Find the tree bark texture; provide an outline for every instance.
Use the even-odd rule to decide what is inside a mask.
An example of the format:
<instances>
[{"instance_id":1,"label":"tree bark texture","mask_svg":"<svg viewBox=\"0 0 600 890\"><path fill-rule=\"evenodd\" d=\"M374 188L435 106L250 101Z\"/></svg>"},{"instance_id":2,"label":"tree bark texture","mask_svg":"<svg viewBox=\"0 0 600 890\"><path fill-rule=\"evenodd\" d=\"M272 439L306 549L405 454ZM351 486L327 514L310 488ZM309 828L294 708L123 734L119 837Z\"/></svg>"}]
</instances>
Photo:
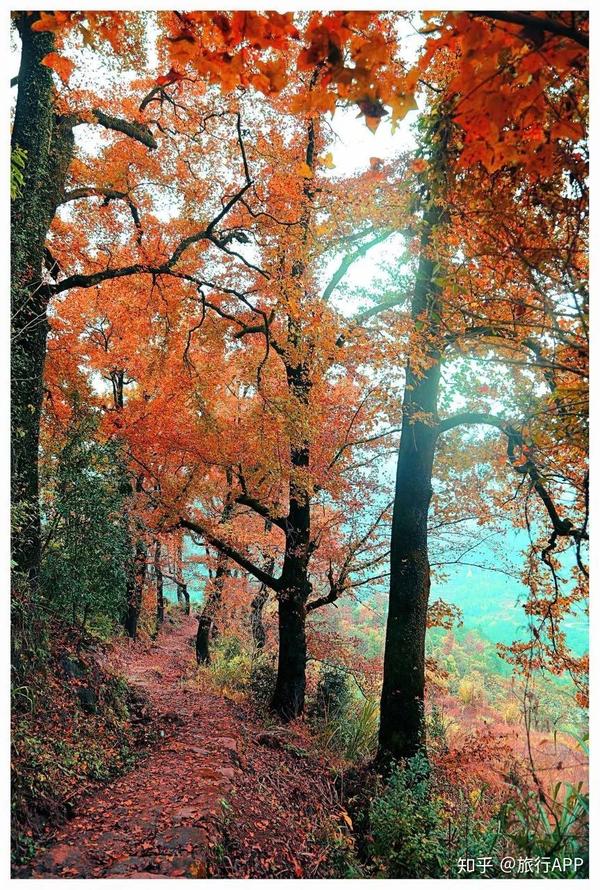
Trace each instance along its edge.
<instances>
[{"instance_id":1,"label":"tree bark texture","mask_svg":"<svg viewBox=\"0 0 600 890\"><path fill-rule=\"evenodd\" d=\"M281 589L278 595L278 613L279 641L277 678L271 708L285 722L303 714L305 699L307 649L306 644L306 606L311 590L309 571L311 523L309 494L303 481L309 471L310 451L308 442L300 440L297 444L293 443L291 449L291 467L290 498L284 558L281 577ZM288 387L302 410L309 404L310 382L306 365L287 366Z\"/></svg>"},{"instance_id":2,"label":"tree bark texture","mask_svg":"<svg viewBox=\"0 0 600 890\"><path fill-rule=\"evenodd\" d=\"M156 540L154 550L154 566L156 590L156 613L157 633L164 621L164 591L163 574L161 564L161 553L162 549L160 541Z\"/></svg>"},{"instance_id":3,"label":"tree bark texture","mask_svg":"<svg viewBox=\"0 0 600 890\"><path fill-rule=\"evenodd\" d=\"M128 600L124 626L127 634L134 640L137 638L137 632L142 600L142 596L146 573L146 567L147 549L142 539L138 538L135 548L135 556L131 573L128 580L127 591Z\"/></svg>"},{"instance_id":4,"label":"tree bark texture","mask_svg":"<svg viewBox=\"0 0 600 890\"><path fill-rule=\"evenodd\" d=\"M440 309L439 288L435 282L436 264L426 253L432 228L440 222L440 210L434 205L424 215L423 253L419 261L412 306L412 318L427 326L426 357L416 371L410 358L407 364L402 428L398 456L392 524L389 607L386 632L379 738L379 759L384 760L409 758L424 748L425 637L430 584L427 531L428 512L432 493L432 476L436 437L435 425L441 368L437 339Z\"/></svg>"},{"instance_id":5,"label":"tree bark texture","mask_svg":"<svg viewBox=\"0 0 600 890\"><path fill-rule=\"evenodd\" d=\"M11 400L11 476L13 523L12 553L16 569L36 585L39 577L41 550L38 461L40 421L43 397L43 379L48 325L47 318L48 294L43 277L46 238L62 194L66 175L73 153L73 121L54 114L52 75L49 68L41 64L41 60L54 49L54 38L50 32L33 32L30 27L37 17L18 12L16 22L22 43L17 98L10 150L18 148L26 152L24 182L11 206L11 325L12 347Z\"/></svg>"}]
</instances>

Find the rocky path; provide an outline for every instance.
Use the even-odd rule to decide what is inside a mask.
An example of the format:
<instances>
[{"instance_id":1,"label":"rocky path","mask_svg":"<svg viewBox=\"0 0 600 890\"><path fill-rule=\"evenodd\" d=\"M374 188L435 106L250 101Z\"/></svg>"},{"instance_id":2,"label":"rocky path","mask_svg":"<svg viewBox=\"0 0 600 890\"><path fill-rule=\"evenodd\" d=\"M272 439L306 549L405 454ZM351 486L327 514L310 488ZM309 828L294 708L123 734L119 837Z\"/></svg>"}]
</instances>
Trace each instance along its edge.
<instances>
[{"instance_id":1,"label":"rocky path","mask_svg":"<svg viewBox=\"0 0 600 890\"><path fill-rule=\"evenodd\" d=\"M194 651L190 644L196 625L190 617L177 626L165 626L155 643L120 642L109 656L110 666L146 697L165 734L144 760L129 773L82 801L73 818L55 833L50 844L34 863L29 876L38 878L281 877L323 877L327 851L324 838L335 832L339 814L334 791L323 767L297 747L292 735L264 730L249 709L216 695L200 694L191 682L195 671Z\"/></svg>"}]
</instances>

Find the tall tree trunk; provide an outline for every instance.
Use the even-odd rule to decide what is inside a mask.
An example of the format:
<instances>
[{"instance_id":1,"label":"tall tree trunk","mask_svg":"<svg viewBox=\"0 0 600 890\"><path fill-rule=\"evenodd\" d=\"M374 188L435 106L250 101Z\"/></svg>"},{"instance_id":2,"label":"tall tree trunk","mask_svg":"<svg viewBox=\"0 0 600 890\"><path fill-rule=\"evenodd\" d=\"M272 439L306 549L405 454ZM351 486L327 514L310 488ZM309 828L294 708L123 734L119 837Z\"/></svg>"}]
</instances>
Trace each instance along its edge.
<instances>
[{"instance_id":1,"label":"tall tree trunk","mask_svg":"<svg viewBox=\"0 0 600 890\"><path fill-rule=\"evenodd\" d=\"M437 266L427 253L432 228L441 222L440 209L434 205L425 214L421 256L416 277L411 316L426 327L424 338L425 361L408 359L401 435L399 448L392 524L389 607L386 632L379 738L379 757L382 761L411 757L424 747L425 634L430 584L427 532L428 511L432 492L432 475L436 434L435 425L440 374L440 355L437 343L440 311L439 288L435 282Z\"/></svg>"},{"instance_id":2,"label":"tall tree trunk","mask_svg":"<svg viewBox=\"0 0 600 890\"><path fill-rule=\"evenodd\" d=\"M264 648L266 641L266 633L262 619L264 606L265 606L269 596L269 589L266 584L262 583L256 595L251 601L250 624L253 641L255 649L259 650ZM275 559L271 557L267 560L265 568L268 573L272 575L275 565ZM272 528L272 523L269 519L265 519L265 532L270 532Z\"/></svg>"},{"instance_id":3,"label":"tall tree trunk","mask_svg":"<svg viewBox=\"0 0 600 890\"><path fill-rule=\"evenodd\" d=\"M311 388L310 359L312 348L310 337L305 335L297 318L290 312L287 321L288 342L291 348L289 356L284 359L291 411L289 506L285 532L286 538L278 602L279 643L277 680L270 707L285 722L303 714L305 698L307 650L306 641L306 606L311 590L308 571L311 545L310 457L310 440L307 435ZM300 236L291 267L291 276L304 291L305 299L310 302L310 293L304 287L302 279L306 269L307 247L314 197L311 179L306 177L303 186L304 202L300 223ZM308 123L305 163L313 171L316 145L315 117ZM317 67L310 82L310 90L316 82L319 73Z\"/></svg>"},{"instance_id":4,"label":"tall tree trunk","mask_svg":"<svg viewBox=\"0 0 600 890\"><path fill-rule=\"evenodd\" d=\"M138 538L136 542L134 564L128 580L127 591L128 602L124 625L127 634L134 640L137 638L137 633L139 617L141 609L143 589L146 573L146 567L147 549L142 539Z\"/></svg>"},{"instance_id":5,"label":"tall tree trunk","mask_svg":"<svg viewBox=\"0 0 600 890\"><path fill-rule=\"evenodd\" d=\"M48 325L47 318L48 293L43 281L46 238L60 199L73 150L72 121L54 115L52 75L49 68L41 64L41 60L54 49L54 38L50 32L34 32L30 29L38 14L16 13L16 22L22 43L17 98L11 144L13 150L18 147L26 152L23 184L11 206L11 318L12 352L11 395L11 477L13 520L12 552L16 570L28 576L33 585L38 581L41 550L38 462L40 420L43 397L43 378Z\"/></svg>"},{"instance_id":6,"label":"tall tree trunk","mask_svg":"<svg viewBox=\"0 0 600 890\"><path fill-rule=\"evenodd\" d=\"M305 697L307 652L306 643L306 606L311 590L308 574L310 551L310 499L306 484L310 461L310 449L307 441L301 437L300 443L291 447L291 463L290 500L287 520L286 543L281 579L281 590L278 595L278 612L279 638L277 679L271 706L283 721L288 721L303 713ZM286 367L289 389L303 410L307 408L311 386L307 366L301 365Z\"/></svg>"},{"instance_id":7,"label":"tall tree trunk","mask_svg":"<svg viewBox=\"0 0 600 890\"><path fill-rule=\"evenodd\" d=\"M279 596L278 620L279 628L279 647L276 686L270 708L277 713L282 720L286 722L302 714L304 710L305 699L307 650L306 643L306 598L298 591L291 590Z\"/></svg>"},{"instance_id":8,"label":"tall tree trunk","mask_svg":"<svg viewBox=\"0 0 600 890\"><path fill-rule=\"evenodd\" d=\"M156 613L157 633L164 621L164 593L163 574L161 564L161 542L156 539L154 550L154 566L156 589Z\"/></svg>"}]
</instances>

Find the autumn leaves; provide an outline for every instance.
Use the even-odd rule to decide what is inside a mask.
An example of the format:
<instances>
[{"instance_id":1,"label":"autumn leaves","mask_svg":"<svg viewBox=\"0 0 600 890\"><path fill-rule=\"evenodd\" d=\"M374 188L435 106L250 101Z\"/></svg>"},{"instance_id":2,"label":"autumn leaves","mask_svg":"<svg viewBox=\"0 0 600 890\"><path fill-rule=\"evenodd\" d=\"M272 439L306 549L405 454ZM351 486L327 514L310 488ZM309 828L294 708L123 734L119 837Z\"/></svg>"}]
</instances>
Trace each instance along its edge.
<instances>
[{"instance_id":1,"label":"autumn leaves","mask_svg":"<svg viewBox=\"0 0 600 890\"><path fill-rule=\"evenodd\" d=\"M403 428L392 549L393 622L386 665L383 746L398 757L422 744L423 650L430 579L426 535L439 417L460 395L479 415L494 414L480 378L440 394L444 361L499 363L509 383L497 383L508 415L516 405L523 448L511 465L527 468L528 492L574 504L580 546L587 532L583 402L586 346L585 136L587 20L580 14L527 14L507 19L470 13L429 13L419 19L418 50L408 62L405 33L415 22L411 13L347 13L157 12L154 22L158 71L136 62L148 36L139 14L64 12L19 17L25 52L36 46L35 63L21 67L13 141L19 150L29 138L24 176L40 228L16 259L15 318L35 294L44 326L52 299L48 361L44 330L17 332L36 361L26 394L18 389L14 439L18 451L23 416L33 421L19 464L28 477L28 510L36 500L39 416L55 421L43 444L50 454L69 427L74 396L85 401L98 417L100 435L121 442L137 489L131 508L146 538L191 531L278 595L280 642L276 709L287 720L303 710L307 615L383 572L388 555L380 533L391 518L378 499L378 448ZM423 103L417 156L380 160L375 143L369 167L337 177L329 114L341 106L357 110L374 134L384 120L395 126L417 103ZM394 233L403 234L406 252L390 247L387 285L351 292L358 312L350 317L336 300L352 268ZM100 82L83 87L76 80L79 48L135 70L137 78L109 94ZM84 121L108 134L90 150L72 144L73 128ZM28 100L36 89L39 139L31 139ZM23 556L19 567L35 578L40 546ZM28 217L25 196L13 205L15 223ZM52 169L52 194L40 186L38 173ZM226 499L236 506L226 523L219 520ZM439 469L462 476L468 469L460 462ZM120 375L120 398L110 396L116 375ZM70 137L72 158L58 138Z\"/></svg>"}]
</instances>

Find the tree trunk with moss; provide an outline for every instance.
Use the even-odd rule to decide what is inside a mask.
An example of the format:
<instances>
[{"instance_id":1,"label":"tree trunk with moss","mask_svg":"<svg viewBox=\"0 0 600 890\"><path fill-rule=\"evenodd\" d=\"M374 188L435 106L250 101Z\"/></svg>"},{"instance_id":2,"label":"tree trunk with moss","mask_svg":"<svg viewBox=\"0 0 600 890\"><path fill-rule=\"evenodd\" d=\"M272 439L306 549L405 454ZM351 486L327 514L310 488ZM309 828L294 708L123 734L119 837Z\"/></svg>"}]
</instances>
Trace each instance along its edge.
<instances>
[{"instance_id":1,"label":"tree trunk with moss","mask_svg":"<svg viewBox=\"0 0 600 890\"><path fill-rule=\"evenodd\" d=\"M142 539L138 537L135 547L135 556L127 584L127 608L124 623L125 630L129 637L134 640L137 638L138 623L141 610L143 590L146 576L147 549Z\"/></svg>"},{"instance_id":2,"label":"tree trunk with moss","mask_svg":"<svg viewBox=\"0 0 600 890\"><path fill-rule=\"evenodd\" d=\"M43 398L43 378L48 326L47 317L48 293L44 280L45 244L47 235L61 197L65 178L73 153L72 121L54 114L52 75L49 68L41 64L42 59L55 48L53 34L46 32L35 33L30 29L38 14L17 13L15 19L22 45L15 116L10 149L25 152L24 181L11 203L11 330L12 340L11 429L12 435L11 476L13 519L12 552L16 570L26 576L36 585L39 577L41 532L40 527L38 461L40 420Z\"/></svg>"}]
</instances>

